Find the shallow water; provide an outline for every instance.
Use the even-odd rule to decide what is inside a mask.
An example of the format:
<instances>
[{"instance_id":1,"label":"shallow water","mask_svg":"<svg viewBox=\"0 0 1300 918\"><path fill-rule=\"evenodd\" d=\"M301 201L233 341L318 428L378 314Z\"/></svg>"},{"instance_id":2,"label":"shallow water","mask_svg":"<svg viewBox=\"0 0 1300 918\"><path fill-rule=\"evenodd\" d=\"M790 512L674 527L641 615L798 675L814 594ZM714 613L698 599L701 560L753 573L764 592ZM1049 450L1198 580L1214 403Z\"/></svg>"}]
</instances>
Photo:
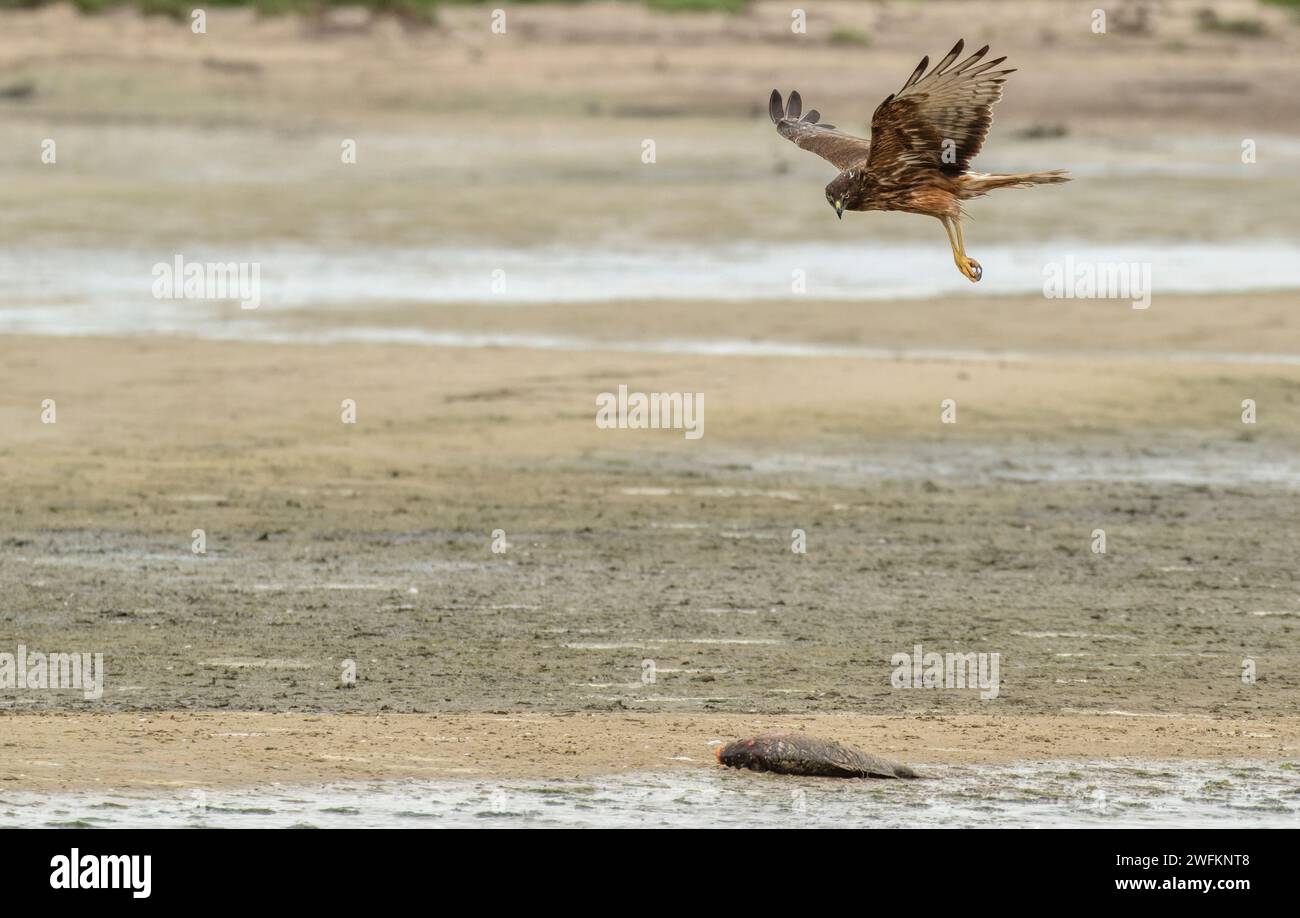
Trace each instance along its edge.
<instances>
[{"instance_id":1,"label":"shallow water","mask_svg":"<svg viewBox=\"0 0 1300 918\"><path fill-rule=\"evenodd\" d=\"M1291 450L1242 441L1217 443L1156 445L1135 449L1089 449L1016 444L1013 449L997 445L965 444L957 451L948 444L907 444L905 448L881 444L855 455L818 455L806 453L769 453L757 458L743 453L729 458L747 463L755 472L780 475L793 483L809 478L849 483L886 479L925 480L957 479L964 484L994 481L1135 483L1230 486L1260 485L1291 489L1300 488L1300 457Z\"/></svg>"},{"instance_id":2,"label":"shallow water","mask_svg":"<svg viewBox=\"0 0 1300 918\"><path fill-rule=\"evenodd\" d=\"M1175 827L1179 826L1300 827L1300 767L1295 763L1054 762L991 766L935 766L922 768L928 781L867 781L793 778L708 767L668 773L630 774L589 779L492 782L467 780L354 783L307 787L274 785L250 790L192 791L160 795L93 793L44 795L12 792L0 795L0 827L616 827L1017 827L1094 826Z\"/></svg>"},{"instance_id":3,"label":"shallow water","mask_svg":"<svg viewBox=\"0 0 1300 918\"><path fill-rule=\"evenodd\" d=\"M155 299L153 267L182 255L185 262L244 262L258 265L261 312L373 303L539 303L635 300L734 300L808 298L861 300L927 297L960 292L966 295L1042 294L1046 265L1129 263L1150 264L1153 302L1163 293L1203 293L1300 288L1300 244L1263 240L1229 244L1139 242L1117 245L1065 241L1027 245L982 246L972 253L984 266L984 278L976 288L955 270L941 236L933 244L864 242L851 245L756 243L701 247L667 246L629 250L583 247L398 249L365 248L331 251L282 245L224 249L189 247L167 250L29 248L0 251L0 329L15 332L140 333L164 331L213 318L212 301ZM793 292L794 271L802 271L806 292Z\"/></svg>"},{"instance_id":4,"label":"shallow water","mask_svg":"<svg viewBox=\"0 0 1300 918\"><path fill-rule=\"evenodd\" d=\"M184 262L250 262L258 266L257 309L241 309L235 300L154 298L152 266L171 262L176 253L138 250L29 248L0 251L0 333L48 335L173 335L208 339L295 343L370 342L460 348L502 347L546 350L893 360L1014 362L1041 359L1092 359L1097 354L1054 351L1050 354L993 349L898 348L743 338L664 337L622 340L605 335L456 331L366 321L367 313L401 303L515 304L670 299L709 301L810 298L868 300L950 295L1043 295L1043 266L1073 259L1074 264L1132 262L1149 263L1152 305L1164 294L1300 289L1300 245L1277 241L1225 245L1153 243L1113 246L1066 242L996 247L981 252L986 278L974 288L952 268L943 250L919 244L823 245L757 244L687 248L667 246L636 251L565 248L495 249L355 249L336 253L280 244L241 251L186 249ZM1132 352L1106 351L1108 359L1187 361L1232 364L1300 364L1300 353ZM806 293L791 292L793 271L805 272ZM493 274L504 271L505 290L493 291Z\"/></svg>"}]
</instances>

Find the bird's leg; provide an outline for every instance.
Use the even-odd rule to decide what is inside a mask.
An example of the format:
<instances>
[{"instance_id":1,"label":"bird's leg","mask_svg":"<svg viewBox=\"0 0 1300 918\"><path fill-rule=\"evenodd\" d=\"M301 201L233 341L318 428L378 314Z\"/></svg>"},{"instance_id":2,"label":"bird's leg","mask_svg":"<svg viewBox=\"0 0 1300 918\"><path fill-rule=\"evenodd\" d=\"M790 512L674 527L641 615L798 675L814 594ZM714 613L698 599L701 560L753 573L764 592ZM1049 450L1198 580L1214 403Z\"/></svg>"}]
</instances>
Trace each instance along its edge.
<instances>
[{"instance_id":1,"label":"bird's leg","mask_svg":"<svg viewBox=\"0 0 1300 918\"><path fill-rule=\"evenodd\" d=\"M960 219L954 220L959 249L966 263L966 270L962 271L974 282L978 282L982 277L982 267L979 262L965 255L964 241Z\"/></svg>"},{"instance_id":2,"label":"bird's leg","mask_svg":"<svg viewBox=\"0 0 1300 918\"><path fill-rule=\"evenodd\" d=\"M960 270L961 264L961 260L958 254L958 246L953 228L948 217L944 216L939 217L944 228L949 240L954 259Z\"/></svg>"},{"instance_id":3,"label":"bird's leg","mask_svg":"<svg viewBox=\"0 0 1300 918\"><path fill-rule=\"evenodd\" d=\"M943 217L941 219L948 235L955 262L961 273L973 282L978 282L982 276L982 266L976 261L968 257L964 250L964 242L961 225L959 219Z\"/></svg>"}]
</instances>

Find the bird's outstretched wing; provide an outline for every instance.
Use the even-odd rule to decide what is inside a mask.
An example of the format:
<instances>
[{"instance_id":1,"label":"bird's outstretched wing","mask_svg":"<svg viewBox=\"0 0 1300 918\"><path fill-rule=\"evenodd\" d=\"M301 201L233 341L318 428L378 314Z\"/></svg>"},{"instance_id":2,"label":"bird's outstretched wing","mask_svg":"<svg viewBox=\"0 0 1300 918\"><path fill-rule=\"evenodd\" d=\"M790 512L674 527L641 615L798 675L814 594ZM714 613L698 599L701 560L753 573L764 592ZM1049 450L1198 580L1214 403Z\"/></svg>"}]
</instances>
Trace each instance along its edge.
<instances>
[{"instance_id":1,"label":"bird's outstretched wing","mask_svg":"<svg viewBox=\"0 0 1300 918\"><path fill-rule=\"evenodd\" d=\"M873 114L869 170L884 177L897 169L931 168L954 173L964 172L983 144L992 120L991 108L1001 97L1005 79L1014 69L994 70L1006 57L983 62L988 45L959 63L954 64L965 45L960 39L945 58L926 74L929 58L923 59L900 91L886 98Z\"/></svg>"},{"instance_id":2,"label":"bird's outstretched wing","mask_svg":"<svg viewBox=\"0 0 1300 918\"><path fill-rule=\"evenodd\" d=\"M788 104L784 104L780 92L773 89L769 104L769 114L779 133L801 148L815 153L828 161L842 171L865 162L869 154L870 142L866 139L840 132L832 125L819 123L820 115L815 109L802 116L802 99L797 91L791 92Z\"/></svg>"}]
</instances>

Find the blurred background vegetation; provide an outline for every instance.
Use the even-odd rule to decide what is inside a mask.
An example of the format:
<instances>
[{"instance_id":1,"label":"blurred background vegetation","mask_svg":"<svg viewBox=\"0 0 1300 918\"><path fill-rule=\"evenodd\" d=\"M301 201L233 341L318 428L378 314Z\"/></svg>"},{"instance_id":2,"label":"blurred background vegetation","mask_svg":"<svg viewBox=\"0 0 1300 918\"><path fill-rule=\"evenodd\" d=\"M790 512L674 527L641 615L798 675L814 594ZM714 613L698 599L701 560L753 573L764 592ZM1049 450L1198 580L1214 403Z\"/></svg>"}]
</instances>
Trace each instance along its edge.
<instances>
[{"instance_id":1,"label":"blurred background vegetation","mask_svg":"<svg viewBox=\"0 0 1300 918\"><path fill-rule=\"evenodd\" d=\"M269 16L289 14L323 15L331 9L361 8L370 10L374 16L390 15L412 25L437 23L438 8L445 6L511 6L553 4L579 5L590 0L0 0L0 9L27 9L67 2L86 13L95 13L123 7L134 7L147 15L167 16L178 21L188 20L193 10L217 7L247 7ZM621 0L628 3L668 12L718 12L731 13L743 11L753 0ZM1246 36L1257 37L1264 34L1262 24L1252 19L1222 19L1208 6L1200 11L1203 30L1230 32ZM1259 4L1294 8L1300 16L1300 0L1258 0ZM842 39L841 43L861 43ZM1144 16L1148 10L1139 10Z\"/></svg>"},{"instance_id":2,"label":"blurred background vegetation","mask_svg":"<svg viewBox=\"0 0 1300 918\"><path fill-rule=\"evenodd\" d=\"M333 7L364 7L378 14L391 14L402 19L432 23L437 21L437 7L451 5L479 5L516 6L526 4L556 3L555 0L471 0L69 0L82 12L99 12L118 7L133 6L150 15L164 15L180 20L189 18L192 10L219 7L251 7L266 15L278 15L290 13L321 13ZM688 12L738 12L748 4L750 0L625 0L655 9ZM39 7L68 0L0 0L0 9L18 9ZM558 0L576 5L586 0Z\"/></svg>"}]
</instances>

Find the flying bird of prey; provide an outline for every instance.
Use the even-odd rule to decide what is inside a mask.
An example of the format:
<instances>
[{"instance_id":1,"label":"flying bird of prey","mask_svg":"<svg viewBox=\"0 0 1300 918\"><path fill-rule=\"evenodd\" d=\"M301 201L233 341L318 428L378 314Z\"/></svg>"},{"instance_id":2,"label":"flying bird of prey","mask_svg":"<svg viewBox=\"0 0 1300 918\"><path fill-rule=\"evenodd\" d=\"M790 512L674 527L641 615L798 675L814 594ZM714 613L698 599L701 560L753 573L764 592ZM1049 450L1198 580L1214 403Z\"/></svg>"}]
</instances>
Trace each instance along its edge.
<instances>
[{"instance_id":1,"label":"flying bird of prey","mask_svg":"<svg viewBox=\"0 0 1300 918\"><path fill-rule=\"evenodd\" d=\"M927 74L929 58L925 56L899 92L889 95L873 113L870 141L837 130L833 125L820 123L820 114L814 110L802 115L802 99L792 91L787 104L775 89L770 98L769 111L779 133L803 149L819 154L841 172L826 188L826 199L841 219L844 211L902 211L933 216L944 224L958 269L973 282L981 280L982 266L965 253L961 222L964 212L960 203L998 188L1069 182L1065 171L1010 174L983 174L967 171L971 161L981 149L992 120L991 108L1001 97L1005 79L1013 70L995 70L1005 57L983 62L988 45L956 64L965 43L961 41Z\"/></svg>"}]
</instances>

